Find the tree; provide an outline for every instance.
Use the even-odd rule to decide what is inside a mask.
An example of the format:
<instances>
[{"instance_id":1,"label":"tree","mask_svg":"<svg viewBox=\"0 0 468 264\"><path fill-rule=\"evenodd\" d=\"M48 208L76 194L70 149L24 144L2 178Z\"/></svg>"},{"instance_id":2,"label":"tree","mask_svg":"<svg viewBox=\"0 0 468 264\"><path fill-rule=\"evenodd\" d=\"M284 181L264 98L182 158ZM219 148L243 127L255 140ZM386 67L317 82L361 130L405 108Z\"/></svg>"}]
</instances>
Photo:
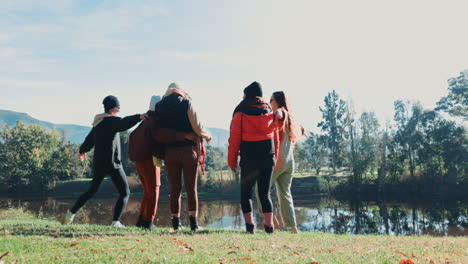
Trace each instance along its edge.
<instances>
[{"instance_id":1,"label":"tree","mask_svg":"<svg viewBox=\"0 0 468 264\"><path fill-rule=\"evenodd\" d=\"M421 147L418 151L418 156L424 166L423 170L425 177L429 180L432 185L449 184L456 184L459 180L459 175L463 175L466 168L466 157L468 157L468 140L465 128L457 126L455 122L444 119L434 111L430 111L425 113L421 119L424 137L421 143Z\"/></svg>"},{"instance_id":2,"label":"tree","mask_svg":"<svg viewBox=\"0 0 468 264\"><path fill-rule=\"evenodd\" d=\"M355 114L351 100L348 104L346 118L347 132L346 134L350 141L350 146L349 146L351 165L353 174L352 180L355 191L360 192L360 187L363 175L365 177L368 172L373 172L377 166L378 146L379 124L374 112L363 112L357 121L355 119Z\"/></svg>"},{"instance_id":3,"label":"tree","mask_svg":"<svg viewBox=\"0 0 468 264\"><path fill-rule=\"evenodd\" d=\"M468 70L463 71L458 77L450 78L448 81L449 85L448 90L448 95L442 98L437 104L436 111L443 111L448 113L452 116L458 117L462 117L465 121L468 120Z\"/></svg>"},{"instance_id":4,"label":"tree","mask_svg":"<svg viewBox=\"0 0 468 264\"><path fill-rule=\"evenodd\" d=\"M359 120L360 139L359 140L358 151L361 157L360 161L361 165L360 166L363 173L365 174L369 172L372 173L374 172L377 166L378 157L379 151L378 146L380 133L379 128L379 123L377 118L374 112L363 112L360 117Z\"/></svg>"},{"instance_id":5,"label":"tree","mask_svg":"<svg viewBox=\"0 0 468 264\"><path fill-rule=\"evenodd\" d=\"M7 185L14 189L18 189L25 186L30 185L40 186L42 190L48 187L49 182L49 178L44 168L44 166L54 153L55 148L59 145L60 141L59 134L55 131L49 133L37 125L33 125L27 126L20 122L17 122L16 127L12 128L6 127L0 132L1 144L0 163L2 167L1 170L4 178Z\"/></svg>"},{"instance_id":6,"label":"tree","mask_svg":"<svg viewBox=\"0 0 468 264\"><path fill-rule=\"evenodd\" d=\"M336 168L341 165L341 159L343 147L342 145L344 138L343 134L344 130L344 122L345 108L346 104L345 101L341 100L336 92L334 90L325 97L324 101L325 105L319 108L322 113L323 120L318 125L325 134L327 141L327 145L330 151L330 164L333 170L334 175L336 172Z\"/></svg>"},{"instance_id":7,"label":"tree","mask_svg":"<svg viewBox=\"0 0 468 264\"><path fill-rule=\"evenodd\" d=\"M0 133L0 178L7 187L14 190L21 190L25 188L40 190L46 190L54 185L57 180L63 180L72 179L82 176L83 166L78 161L77 152L78 146L68 143L64 143L62 139L57 131L48 132L44 129L37 125L31 125L27 126L18 121L14 128L5 127Z\"/></svg>"},{"instance_id":8,"label":"tree","mask_svg":"<svg viewBox=\"0 0 468 264\"><path fill-rule=\"evenodd\" d=\"M298 153L295 157L295 159L298 164L300 168L306 167L306 164L314 170L317 175L320 173L321 169L325 164L325 155L327 154L326 149L327 145L325 136L316 134L311 132L306 140L301 144L296 147Z\"/></svg>"},{"instance_id":9,"label":"tree","mask_svg":"<svg viewBox=\"0 0 468 264\"><path fill-rule=\"evenodd\" d=\"M216 147L210 146L212 145L207 145L206 149L207 151L207 155L205 164L206 164L207 169L211 168L216 171L223 170L227 169L227 163L225 158L225 154L222 148Z\"/></svg>"},{"instance_id":10,"label":"tree","mask_svg":"<svg viewBox=\"0 0 468 264\"><path fill-rule=\"evenodd\" d=\"M417 149L422 138L420 131L418 130L423 112L422 106L418 103L413 103L410 111L410 102L405 102L398 100L394 102L395 110L394 119L397 125L397 130L394 139L396 144L400 145L404 151L408 160L408 163L410 174L411 179L414 184L415 178L415 157Z\"/></svg>"},{"instance_id":11,"label":"tree","mask_svg":"<svg viewBox=\"0 0 468 264\"><path fill-rule=\"evenodd\" d=\"M385 184L387 169L387 159L388 139L388 131L389 125L387 120L386 124L385 129L381 143L381 157L380 166L378 170L378 193L381 194L384 192ZM388 228L387 222L386 227L388 233ZM386 213L386 208L385 211Z\"/></svg>"}]
</instances>

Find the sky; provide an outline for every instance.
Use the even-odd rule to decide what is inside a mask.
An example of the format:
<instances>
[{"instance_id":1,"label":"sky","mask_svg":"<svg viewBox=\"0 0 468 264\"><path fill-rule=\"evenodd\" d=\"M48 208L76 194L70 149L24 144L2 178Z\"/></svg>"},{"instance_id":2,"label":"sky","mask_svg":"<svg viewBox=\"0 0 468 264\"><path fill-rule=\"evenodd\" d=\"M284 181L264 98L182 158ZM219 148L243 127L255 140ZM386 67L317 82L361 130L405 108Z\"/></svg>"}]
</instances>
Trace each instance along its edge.
<instances>
[{"instance_id":1,"label":"sky","mask_svg":"<svg viewBox=\"0 0 468 264\"><path fill-rule=\"evenodd\" d=\"M336 90L342 99L352 99L356 112L375 111L382 123L393 116L393 102L399 99L420 101L425 108L432 108L439 99L447 93L447 80L468 68L467 1L396 0L388 1L369 0L337 1L293 0L289 1L263 0L132 1L2 0L0 4L0 109L25 112L38 119L58 123L89 125L94 115L102 112L102 99L111 93L120 99L122 116L146 112L151 95L162 95L171 81L176 81L192 96L194 105L203 123L208 127L228 128L233 110L242 97L243 88L257 80L263 85L264 97L269 98L274 91L283 90L290 98L296 119L307 129L314 131L321 118L319 108L328 92Z\"/></svg>"}]
</instances>

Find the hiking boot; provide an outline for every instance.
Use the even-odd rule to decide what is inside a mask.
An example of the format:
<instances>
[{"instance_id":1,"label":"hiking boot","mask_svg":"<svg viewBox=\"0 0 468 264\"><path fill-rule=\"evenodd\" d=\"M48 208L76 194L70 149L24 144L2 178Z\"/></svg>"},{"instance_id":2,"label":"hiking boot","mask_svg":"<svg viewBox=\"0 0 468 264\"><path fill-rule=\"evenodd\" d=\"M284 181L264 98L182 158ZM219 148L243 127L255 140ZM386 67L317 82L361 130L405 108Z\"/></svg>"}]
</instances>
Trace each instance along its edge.
<instances>
[{"instance_id":1,"label":"hiking boot","mask_svg":"<svg viewBox=\"0 0 468 264\"><path fill-rule=\"evenodd\" d=\"M190 225L191 231L203 231L203 228L199 227L197 217L191 216L189 217L190 221Z\"/></svg>"},{"instance_id":2,"label":"hiking boot","mask_svg":"<svg viewBox=\"0 0 468 264\"><path fill-rule=\"evenodd\" d=\"M172 226L174 230L183 230L183 227L180 222L180 218L178 217L172 217Z\"/></svg>"},{"instance_id":3,"label":"hiking boot","mask_svg":"<svg viewBox=\"0 0 468 264\"><path fill-rule=\"evenodd\" d=\"M59 222L63 225L67 225L72 223L76 215L77 214L74 214L69 211L67 211L67 213L63 215L59 218Z\"/></svg>"},{"instance_id":4,"label":"hiking boot","mask_svg":"<svg viewBox=\"0 0 468 264\"><path fill-rule=\"evenodd\" d=\"M112 221L111 227L112 226L116 228L122 229L127 228L119 221Z\"/></svg>"},{"instance_id":5,"label":"hiking boot","mask_svg":"<svg viewBox=\"0 0 468 264\"><path fill-rule=\"evenodd\" d=\"M140 226L144 229L148 229L147 230L151 231L155 228L154 227L153 221L150 221L142 220L142 225Z\"/></svg>"},{"instance_id":6,"label":"hiking boot","mask_svg":"<svg viewBox=\"0 0 468 264\"><path fill-rule=\"evenodd\" d=\"M246 223L246 232L249 234L254 234L255 232L255 226L254 224L250 224Z\"/></svg>"},{"instance_id":7,"label":"hiking boot","mask_svg":"<svg viewBox=\"0 0 468 264\"><path fill-rule=\"evenodd\" d=\"M141 215L139 215L139 217L135 226L138 227L143 227L143 216Z\"/></svg>"},{"instance_id":8,"label":"hiking boot","mask_svg":"<svg viewBox=\"0 0 468 264\"><path fill-rule=\"evenodd\" d=\"M274 232L274 228L275 227L271 226L264 225L265 232L268 234L272 234Z\"/></svg>"}]
</instances>

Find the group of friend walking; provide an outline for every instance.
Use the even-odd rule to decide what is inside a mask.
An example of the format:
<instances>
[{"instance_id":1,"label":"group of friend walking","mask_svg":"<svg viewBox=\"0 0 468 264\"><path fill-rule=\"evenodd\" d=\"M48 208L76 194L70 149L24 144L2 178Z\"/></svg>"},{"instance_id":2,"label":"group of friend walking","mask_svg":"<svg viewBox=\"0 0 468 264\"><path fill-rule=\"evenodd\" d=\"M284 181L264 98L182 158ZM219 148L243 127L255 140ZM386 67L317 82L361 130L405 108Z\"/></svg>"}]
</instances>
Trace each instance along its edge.
<instances>
[{"instance_id":1,"label":"group of friend walking","mask_svg":"<svg viewBox=\"0 0 468 264\"><path fill-rule=\"evenodd\" d=\"M115 96L108 96L103 100L104 112L95 116L92 128L79 150L81 162L86 158L86 153L94 148L93 167L93 179L88 190L79 197L72 208L59 218L62 224L69 224L73 221L78 210L95 195L103 179L109 175L120 195L115 205L112 226L119 228L126 228L120 221L128 201L130 192L126 176L122 166L120 139L119 133L127 130L142 121L138 127L130 134L128 156L135 164L144 192L141 203L140 214L136 226L151 230L157 211L159 192L161 183L160 174L162 165L166 167L170 190L170 205L172 226L175 231L183 229L180 218L181 205L182 177L186 190L190 224L190 230L195 231L203 230L198 223L198 209L197 176L200 169L203 173L206 156L205 142L210 142L211 136L201 123L190 96L175 83L171 83L163 97L153 96L150 101L149 111L144 114L138 114L121 118L117 116L121 105ZM228 165L234 173L240 170L241 206L245 221L247 233L255 233L255 227L252 209L252 199L255 191L259 208L263 213L265 232L272 233L281 226L280 220L274 215L270 192L272 185L276 186L280 214L284 228L290 228L293 233L298 233L291 190L292 176L294 170L293 148L301 133L295 123L287 97L283 91L274 92L269 102L264 99L261 84L254 82L243 90L243 99L234 109L231 123L228 152Z\"/></svg>"}]
</instances>

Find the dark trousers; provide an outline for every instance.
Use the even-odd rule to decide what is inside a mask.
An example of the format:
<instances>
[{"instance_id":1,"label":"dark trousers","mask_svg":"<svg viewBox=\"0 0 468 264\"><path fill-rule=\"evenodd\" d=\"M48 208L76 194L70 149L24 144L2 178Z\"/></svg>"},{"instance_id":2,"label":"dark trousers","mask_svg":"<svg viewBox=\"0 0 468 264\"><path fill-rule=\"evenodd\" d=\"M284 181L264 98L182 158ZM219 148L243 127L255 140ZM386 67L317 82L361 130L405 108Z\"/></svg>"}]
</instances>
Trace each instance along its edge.
<instances>
[{"instance_id":1,"label":"dark trousers","mask_svg":"<svg viewBox=\"0 0 468 264\"><path fill-rule=\"evenodd\" d=\"M172 214L179 214L180 212L182 181L182 174L183 176L187 195L188 205L188 211L198 211L198 205L197 182L198 160L198 155L196 150L196 146L183 146L181 147L170 147L166 148L165 158L165 162L170 188L170 205Z\"/></svg>"},{"instance_id":2,"label":"dark trousers","mask_svg":"<svg viewBox=\"0 0 468 264\"><path fill-rule=\"evenodd\" d=\"M90 187L87 192L86 192L80 196L73 207L70 211L71 213L75 214L87 201L93 197L98 190L101 183L105 176L109 175L113 182L119 193L119 197L116 203L114 208L114 212L113 221L119 221L127 205L130 194L129 186L127 180L124 170L121 168L119 169L113 169L106 171L94 171L94 177L91 183Z\"/></svg>"},{"instance_id":3,"label":"dark trousers","mask_svg":"<svg viewBox=\"0 0 468 264\"><path fill-rule=\"evenodd\" d=\"M252 212L252 197L255 185L256 184L258 185L258 189L260 201L264 213L272 213L272 203L270 197L270 184L273 172L273 167L259 168L241 167L241 205L243 213L248 213Z\"/></svg>"},{"instance_id":4,"label":"dark trousers","mask_svg":"<svg viewBox=\"0 0 468 264\"><path fill-rule=\"evenodd\" d=\"M161 185L160 178L160 168L155 166L151 158L147 160L134 162L137 170L143 187L144 193L142 198L140 210L140 214L145 221L153 221L156 215L159 195L159 190Z\"/></svg>"}]
</instances>

